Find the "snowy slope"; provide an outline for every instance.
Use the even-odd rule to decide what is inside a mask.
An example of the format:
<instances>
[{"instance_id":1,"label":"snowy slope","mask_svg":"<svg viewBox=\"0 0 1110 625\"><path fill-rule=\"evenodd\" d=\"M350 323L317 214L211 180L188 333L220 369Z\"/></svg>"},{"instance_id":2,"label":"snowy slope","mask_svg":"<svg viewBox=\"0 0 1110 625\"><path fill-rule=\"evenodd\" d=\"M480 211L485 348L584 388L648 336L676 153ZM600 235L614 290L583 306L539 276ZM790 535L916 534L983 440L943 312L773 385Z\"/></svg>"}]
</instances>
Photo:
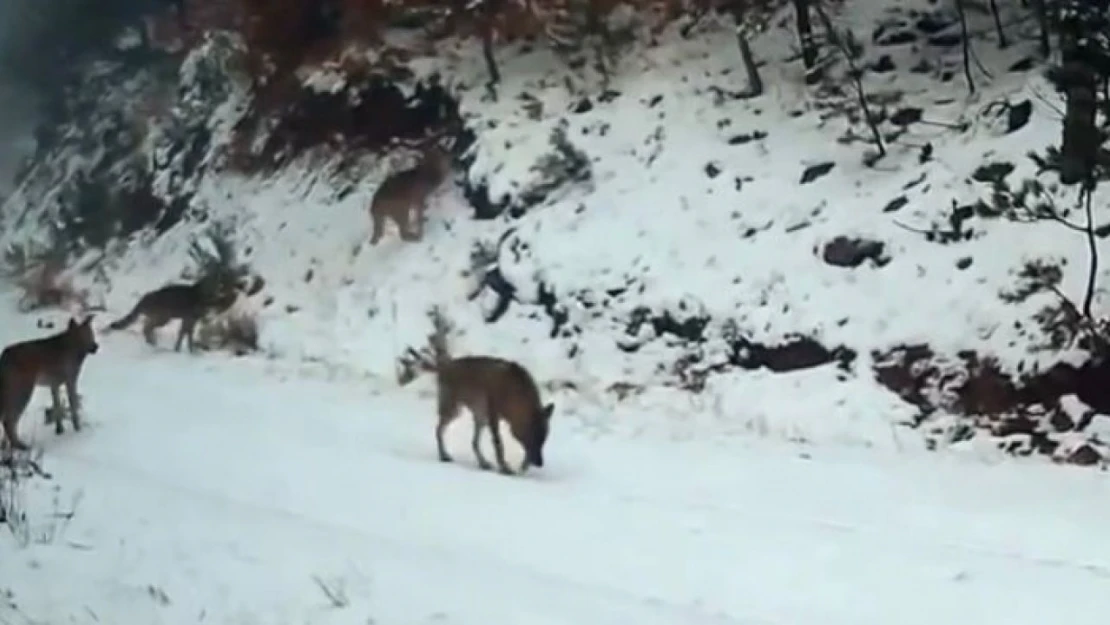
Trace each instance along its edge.
<instances>
[{"instance_id":1,"label":"snowy slope","mask_svg":"<svg viewBox=\"0 0 1110 625\"><path fill-rule=\"evenodd\" d=\"M1110 604L1104 591L1110 571L1110 548L1103 539L1108 485L1099 473L1008 461L1004 469L991 459L819 448L800 450L753 437L744 446L709 440L675 441L655 433L636 438L597 432L590 424L604 406L559 407L545 469L515 480L477 470L467 448L470 428L461 419L448 435L457 463L445 466L434 459L432 396L371 384L307 379L289 365L148 353L127 336L101 337L102 351L90 360L83 379L89 425L81 434L56 437L41 425L42 394L28 412L24 432L45 450L44 465L54 480L26 482L23 493L31 542L22 548L8 531L0 534L0 622L7 623L461 623L839 624L1035 623L1067 613L1069 622L1096 624ZM33 332L26 322L3 325L5 341Z\"/></svg>"},{"instance_id":2,"label":"snowy slope","mask_svg":"<svg viewBox=\"0 0 1110 625\"><path fill-rule=\"evenodd\" d=\"M355 375L392 379L398 354L422 342L429 328L424 314L433 303L446 305L459 328L458 349L499 354L523 360L545 382L616 403L614 388L646 389L650 404L675 413L713 413L717 433L762 430L790 439L889 446L891 427L917 419L919 411L873 380L873 356L907 345L927 344L943 361L966 349L996 360L1003 374L1041 369L1077 354L1039 348L1047 341L1029 320L1055 297L1042 292L1019 304L1003 303L999 294L1016 289L1018 271L1035 258L1063 265L1062 291L1078 301L1086 278L1082 236L1052 222L1017 223L1001 218L973 217L964 224L971 238L942 245L921 232L946 227L954 205L970 205L991 195L990 186L969 177L980 164L1002 159L1015 165L1008 179L1014 188L1036 171L1026 154L1058 143L1057 97L1035 72L1006 70L1032 52L1024 43L999 52L989 40L977 43L977 54L994 78L976 74L977 93L971 98L959 74L959 49L926 45L870 46L860 65L888 56L900 71L867 74L867 91L888 115L903 107L920 107L927 123L913 124L889 145L890 154L873 169L862 164L867 147L844 137L867 134L838 111L853 106L851 91L832 96L802 86L790 32L782 23L755 40L769 92L758 99L718 101L714 94L745 89L731 31L710 26L689 41L672 34L661 46L628 52L609 87L621 95L603 102L595 78L579 79L573 93L564 86L571 73L546 51L500 54L504 80L496 103L483 98L484 71L477 47L468 42L439 51L450 63L417 58L411 65L418 72L444 71L471 126L480 130L469 178L487 182L491 197L517 198L536 182L536 163L551 149L547 136L557 125L591 160L592 180L563 187L519 219L474 221L458 187L447 187L436 197L423 242L404 246L391 228L380 246L370 249L366 207L389 162L366 169L351 193L341 193L318 158L292 165L278 177L205 176L195 201L214 219L234 222L253 268L267 280L266 291L255 298L268 353L328 365ZM110 289L101 288L110 311L124 312L139 294L175 277L188 265L186 249L202 226L188 220L152 242L132 246L109 266ZM695 375L725 366L735 334L756 345L773 346L800 336L856 355L843 372L833 364L782 374L724 367L694 399L678 387L686 384L679 362ZM524 301L493 325L480 320L490 294L468 303L470 254L477 240L492 245L510 226L516 229L500 263ZM884 260L849 269L822 261L823 248L840 236L882 242ZM912 23L908 10L885 11L856 1L839 18L861 36L896 18ZM700 342L690 343L634 322L640 314L706 322ZM1031 121L1013 134L987 106L998 100L1032 103ZM541 284L554 291L568 321L553 339L550 316L535 302ZM806 185L799 182L806 166L833 163L830 173ZM305 81L322 89L339 89L335 74L305 75ZM938 389L936 403L951 409L950 389ZM932 144L932 160L918 162L924 144ZM979 15L974 32L989 32L989 21ZM1070 191L1061 190L1057 202L1070 206ZM906 71L927 61L930 71Z\"/></svg>"},{"instance_id":3,"label":"snowy slope","mask_svg":"<svg viewBox=\"0 0 1110 625\"><path fill-rule=\"evenodd\" d=\"M1078 300L1085 277L1081 235L1053 223L1017 224L1000 218L968 220L972 238L942 245L916 232L947 223L953 203L965 206L991 194L989 186L969 178L979 164L1002 158L1013 163L1013 186L1035 172L1025 154L1058 142L1057 98L1035 72L1006 70L1031 52L1024 43L1000 52L981 41L976 52L994 79L979 75L974 98L960 80L958 47L870 45L859 64L889 56L899 71L868 73L865 87L889 113L904 106L921 106L925 119L947 125L912 124L875 168L863 166L863 127L837 111L851 106L854 95L803 87L786 14L754 43L769 91L759 99L717 99L714 94L745 89L731 31L711 26L687 41L672 32L660 46L629 51L609 86L620 96L600 99L596 78L566 80L575 74L544 50L499 53L504 79L497 102L483 100L484 68L474 43L446 44L440 59L418 58L410 64L418 73L444 72L478 138L469 179L486 181L491 195L517 198L533 185L553 127L565 125L567 138L590 157L591 181L565 186L519 219L475 220L458 187L448 186L436 197L423 242L404 246L391 228L381 245L370 249L367 203L391 163L373 163L346 194L319 158L301 160L274 176L249 178L213 169L194 181L206 221L186 219L159 237L146 233L111 249L83 279L113 315L123 314L140 294L178 277L189 267L188 246L212 221L234 223L242 251L267 287L244 305L258 310L266 358L320 365L329 375L391 383L400 353L425 341L428 307L443 304L458 327L456 351L492 353L519 359L567 401L607 406L593 426L605 430L657 429L674 435L742 440L754 434L790 441L893 448L923 444L903 428L921 412L875 381L873 357L905 345L930 345L943 367L965 349L996 360L1002 372L1028 371L1078 357L1075 352L1037 349L1045 340L1028 320L1054 297L1043 292L1017 304L1002 303L999 293L1014 289L1022 265L1035 258L1064 263L1061 291ZM500 263L522 298L497 324L482 323L488 295L468 303L470 255L476 241L492 243L511 226L525 251L505 250ZM799 336L855 355L854 360L782 373L727 366L735 335L753 345L772 346ZM848 269L822 261L823 246L841 235L881 241L887 260ZM20 216L52 206L53 196L35 197L27 187L6 204L3 245L35 234ZM907 9L888 11L868 2L852 2L837 19L863 37L894 17L913 23ZM999 98L1032 103L1030 123L1010 134L985 108ZM205 124L213 134L212 164L242 106L234 92ZM647 316L705 323L700 341L681 340L635 320ZM553 291L569 320L553 338L551 318L535 300L541 283ZM829 174L801 185L804 168L832 162ZM952 409L951 388L938 388L936 404ZM680 388L711 370L700 393ZM320 74L305 74L306 83L334 89ZM975 15L973 31L989 33L989 20ZM184 184L168 169L157 184ZM918 162L924 143L932 144L932 161ZM200 64L190 61L181 79L187 83ZM905 200L896 211L885 212L900 195ZM927 60L931 71L908 71Z\"/></svg>"}]
</instances>

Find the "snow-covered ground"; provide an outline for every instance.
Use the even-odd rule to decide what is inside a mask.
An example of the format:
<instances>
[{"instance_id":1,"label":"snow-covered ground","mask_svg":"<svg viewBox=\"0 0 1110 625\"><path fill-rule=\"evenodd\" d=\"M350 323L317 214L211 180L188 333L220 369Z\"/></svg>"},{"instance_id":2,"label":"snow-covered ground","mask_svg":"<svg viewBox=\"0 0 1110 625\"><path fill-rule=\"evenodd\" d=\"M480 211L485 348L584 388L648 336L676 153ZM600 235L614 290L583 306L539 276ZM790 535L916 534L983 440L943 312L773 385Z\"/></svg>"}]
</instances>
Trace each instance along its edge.
<instances>
[{"instance_id":1,"label":"snow-covered ground","mask_svg":"<svg viewBox=\"0 0 1110 625\"><path fill-rule=\"evenodd\" d=\"M547 450L548 467L515 479L478 471L468 450L469 424L461 419L448 436L457 462L441 465L433 452L434 401L423 382L399 391L369 383L311 379L276 363L152 352L133 337L101 336L102 351L88 361L83 380L88 428L59 438L41 424L44 391L26 414L23 432L45 450L44 465L54 480L26 482L25 500L31 544L21 549L8 531L0 535L0 623L249 623L668 624L729 623L834 624L1039 623L1065 616L1069 623L1098 623L1110 605L1110 551L1104 520L1110 512L1110 483L1099 472L917 452L883 453L790 445L753 437L745 444L718 445L709 434L698 441L601 433L588 425L605 406L560 403ZM5 342L20 333L4 325Z\"/></svg>"},{"instance_id":2,"label":"snow-covered ground","mask_svg":"<svg viewBox=\"0 0 1110 625\"><path fill-rule=\"evenodd\" d=\"M478 471L468 450L469 424L461 420L448 434L457 463L440 464L433 450L434 401L423 382L401 391L366 383L307 378L277 363L153 352L128 335L101 336L102 351L87 362L83 383L89 426L58 438L41 423L44 391L25 416L24 433L45 450L44 463L54 480L26 482L25 500L31 544L21 549L10 532L0 536L0 623L514 623L527 624L728 623L836 624L1035 623L1065 616L1071 623L1097 623L1110 606L1110 549L1103 520L1110 514L1110 484L1099 472L917 452L883 453L788 445L754 437L746 444L717 445L712 436L681 442L657 435L602 434L588 425L606 408L585 403L559 404L545 468L515 479ZM5 324L4 341L18 335Z\"/></svg>"},{"instance_id":3,"label":"snow-covered ground","mask_svg":"<svg viewBox=\"0 0 1110 625\"><path fill-rule=\"evenodd\" d=\"M979 164L1004 159L1015 166L1008 180L1015 188L1036 169L1024 153L1043 150L1060 139L1056 96L1035 71L1006 71L1033 50L1024 43L999 52L989 38L977 40L976 53L993 77L976 73L976 94L969 98L957 49L918 44L867 47L861 66L889 55L897 71L868 73L866 85L878 111L920 106L925 122L913 124L887 147L891 153L874 168L864 166L865 144L843 138L867 136L866 128L834 111L854 106L854 94L823 95L803 86L788 20L754 40L768 93L750 100L719 99L713 94L746 88L731 30L711 27L687 41L673 34L659 47L629 51L609 86L621 95L603 102L597 84L579 80L575 92L563 86L573 73L546 51L500 53L503 83L497 103L483 100L484 67L474 42L460 43L438 60L416 59L417 72L443 70L472 127L481 129L471 178L485 178L493 195L520 193L534 182L552 128L565 123L566 136L591 159L592 181L563 187L519 220L476 221L460 190L449 185L434 198L422 243L402 244L391 224L379 246L369 247L368 201L393 160L335 180L317 158L262 179L212 173L204 177L194 204L205 207L208 222L185 221L156 240L138 242L99 265L94 291L115 315L128 310L138 295L175 278L190 266L187 247L213 220L233 223L246 258L267 284L250 305L258 310L264 348L275 357L328 364L356 375L391 379L399 353L425 340L428 308L435 303L450 309L462 348L518 358L547 383L573 387L586 396L614 398L613 387L643 388L653 403L667 403L673 412L712 413L730 431L768 430L784 438L888 446L892 424L911 422L918 412L874 380L873 355L906 345L928 344L941 360L967 349L996 360L1004 374L1046 367L1074 355L1039 348L1045 341L1030 319L1056 297L1042 292L1018 304L1002 302L1026 262L1038 259L1062 266L1062 292L1081 300L1086 277L1082 235L1052 222L1015 223L1002 218L971 217L963 224L971 238L949 243L930 241L921 231L948 227L953 204L969 205L991 194L990 185L969 178ZM830 365L783 374L741 370L712 376L698 398L677 387L676 362L697 358L694 369L718 366L727 357L729 332L765 346L805 335L832 349L842 345L858 355L845 372ZM502 253L502 269L524 300L494 325L481 321L491 293L468 302L470 255L476 242L492 243L511 226L527 251ZM882 243L884 262L839 268L822 260L823 246L841 236ZM631 320L641 313L708 320L702 344L684 343ZM837 18L865 38L883 21L917 19L855 1ZM1011 134L987 106L1001 100L1032 105L1029 123ZM534 300L541 283L553 289L568 318L562 334L549 338L552 322ZM832 163L831 172L805 185L798 182L807 165ZM979 15L973 32L990 32L990 21ZM924 144L932 144L931 161L918 162ZM589 111L575 112L583 96L591 100ZM217 134L233 124L214 118ZM931 71L909 71L928 61ZM3 242L27 234L12 230ZM1056 200L1070 206L1068 191Z\"/></svg>"},{"instance_id":4,"label":"snow-covered ground","mask_svg":"<svg viewBox=\"0 0 1110 625\"><path fill-rule=\"evenodd\" d=\"M320 169L297 166L265 180L209 174L196 197L213 221L233 220L246 258L267 284L250 302L260 318L264 352L247 358L151 351L134 330L104 335L82 378L89 428L57 439L42 422L43 391L24 417L24 435L46 449L43 461L54 480L25 482L26 546L13 534L0 534L0 623L469 623L880 624L1100 622L1110 605L1110 543L1105 538L1110 486L1102 473L1006 458L990 443L973 439L962 454L928 454L918 433L901 426L917 412L873 379L871 352L921 342L949 355L965 348L996 357L1005 372L1067 356L1033 351L1028 319L1052 297L1005 305L998 298L1028 259L1067 259L1061 290L1078 299L1085 276L1081 235L1059 226L974 218L972 239L941 245L911 230L947 223L949 207L986 196L988 187L967 177L983 161L1009 160L1015 185L1035 169L1023 154L1057 143L1060 125L1049 88L1033 74L1004 71L1028 50L977 48L994 80L981 76L973 99L962 83L904 71L868 74L868 90L890 107L921 106L926 119L968 128L914 124L876 169L862 166L863 145L838 143L850 125L802 84L788 33L774 28L754 42L769 91L758 99L714 101L714 89L743 90L733 35L723 29L633 53L611 85L621 96L575 113L581 94L564 90L565 69L544 52L503 56L501 99L481 101L482 64L475 45L458 50L450 76L469 85L461 106L481 133L473 176L485 175L494 193L528 187L552 127L565 122L569 139L591 157L592 182L563 188L520 220L475 221L457 188L445 189L431 208L423 242L403 245L391 228L378 248L369 248L366 206L385 169L366 171L348 195ZM423 343L430 305L443 305L458 328L454 350L519 358L554 393L556 411L544 469L513 479L477 471L468 450L469 422L460 419L449 434L456 464L435 461L430 380L397 388L393 369L403 349ZM787 373L739 370L713 375L699 394L675 388L674 363L696 347L626 327L637 308L709 318L702 364L721 359L726 321L755 343L771 344L798 333L859 355L847 372L830 365ZM500 322L485 325L463 275L475 240L494 241L511 225L530 249L518 260L506 252L502 267L528 298L539 280L555 289L575 331L552 339L540 306L515 305ZM154 241L139 241L99 265L96 285L107 306L98 327L189 266L187 248L205 224L186 221ZM841 235L882 241L889 262L844 269L821 261L821 246ZM1010 135L983 108L1000 97L1032 102L1030 123ZM926 47L869 49L863 64L889 53L901 69L927 58L939 68L959 57ZM46 332L4 312L0 336L4 344ZM854 1L842 18L866 37L881 15ZM19 194L3 209L8 220L43 199ZM828 175L800 185L804 167L835 162ZM0 243L20 240L28 231L6 230ZM933 145L931 162L917 161L925 141Z\"/></svg>"}]
</instances>

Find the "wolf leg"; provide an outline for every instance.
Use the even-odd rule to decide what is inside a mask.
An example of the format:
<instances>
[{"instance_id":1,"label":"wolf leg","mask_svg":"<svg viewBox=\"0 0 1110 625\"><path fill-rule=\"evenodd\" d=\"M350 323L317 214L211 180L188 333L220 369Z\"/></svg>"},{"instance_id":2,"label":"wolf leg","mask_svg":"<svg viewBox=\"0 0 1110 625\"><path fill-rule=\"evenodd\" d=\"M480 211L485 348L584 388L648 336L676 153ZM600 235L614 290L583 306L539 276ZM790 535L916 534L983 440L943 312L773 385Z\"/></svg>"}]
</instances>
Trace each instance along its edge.
<instances>
[{"instance_id":1,"label":"wolf leg","mask_svg":"<svg viewBox=\"0 0 1110 625\"><path fill-rule=\"evenodd\" d=\"M73 425L74 431L80 431L82 426L80 413L81 411L79 393L78 395L76 380L72 380L65 385L71 420ZM59 424L62 420L62 415L59 413Z\"/></svg>"},{"instance_id":2,"label":"wolf leg","mask_svg":"<svg viewBox=\"0 0 1110 625\"><path fill-rule=\"evenodd\" d=\"M510 475L514 474L513 470L509 467L504 457L504 452L502 440L499 428L499 418L491 418L489 425L494 445L495 453L500 473L506 475Z\"/></svg>"},{"instance_id":3,"label":"wolf leg","mask_svg":"<svg viewBox=\"0 0 1110 625\"><path fill-rule=\"evenodd\" d=\"M453 460L446 451L443 440L443 435L446 428L458 415L458 407L453 398L450 394L441 388L438 393L438 411L439 419L435 431L438 453L440 461L445 462L450 462Z\"/></svg>"},{"instance_id":4,"label":"wolf leg","mask_svg":"<svg viewBox=\"0 0 1110 625\"><path fill-rule=\"evenodd\" d=\"M490 470L492 466L482 453L480 443L480 435L486 424L477 418L475 418L472 439L472 449L477 459L479 467L483 470Z\"/></svg>"},{"instance_id":5,"label":"wolf leg","mask_svg":"<svg viewBox=\"0 0 1110 625\"><path fill-rule=\"evenodd\" d=\"M64 417L65 413L61 404L61 400L60 385L52 384L50 389L52 400L52 405L51 410L54 416L55 430L55 435L61 435L64 431ZM72 409L72 405L69 407Z\"/></svg>"}]
</instances>

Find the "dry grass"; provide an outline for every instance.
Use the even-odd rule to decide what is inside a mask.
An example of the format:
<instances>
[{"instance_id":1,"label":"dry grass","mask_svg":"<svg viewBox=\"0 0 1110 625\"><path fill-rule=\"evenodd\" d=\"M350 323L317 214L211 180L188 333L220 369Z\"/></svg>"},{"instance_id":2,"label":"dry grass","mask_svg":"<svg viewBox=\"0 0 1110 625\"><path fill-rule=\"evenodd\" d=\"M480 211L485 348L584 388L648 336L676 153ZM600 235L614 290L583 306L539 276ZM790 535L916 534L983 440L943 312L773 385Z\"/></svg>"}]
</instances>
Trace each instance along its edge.
<instances>
[{"instance_id":1,"label":"dry grass","mask_svg":"<svg viewBox=\"0 0 1110 625\"><path fill-rule=\"evenodd\" d=\"M74 285L71 278L65 274L65 267L58 263L43 261L22 269L14 275L14 281L20 293L18 305L19 310L24 313L47 308L67 308L76 307L82 309L88 309L87 294L77 289Z\"/></svg>"},{"instance_id":2,"label":"dry grass","mask_svg":"<svg viewBox=\"0 0 1110 625\"><path fill-rule=\"evenodd\" d=\"M260 331L257 316L252 312L242 310L230 309L198 324L196 332L196 343L202 349L211 351L216 350L227 350L237 355L245 355L259 350Z\"/></svg>"}]
</instances>

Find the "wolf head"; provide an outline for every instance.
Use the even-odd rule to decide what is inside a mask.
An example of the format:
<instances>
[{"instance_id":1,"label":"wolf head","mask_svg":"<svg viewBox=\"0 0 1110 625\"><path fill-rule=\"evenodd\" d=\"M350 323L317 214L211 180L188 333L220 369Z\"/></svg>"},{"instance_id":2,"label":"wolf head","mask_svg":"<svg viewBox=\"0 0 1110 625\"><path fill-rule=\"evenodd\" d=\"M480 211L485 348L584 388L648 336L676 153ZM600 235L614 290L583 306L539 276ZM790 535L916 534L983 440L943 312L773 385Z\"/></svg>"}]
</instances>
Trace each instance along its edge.
<instances>
[{"instance_id":1,"label":"wolf head","mask_svg":"<svg viewBox=\"0 0 1110 625\"><path fill-rule=\"evenodd\" d=\"M94 315L89 315L85 320L79 323L75 319L70 318L66 330L66 334L72 345L83 355L95 354L98 350L98 344L95 338L91 322Z\"/></svg>"},{"instance_id":2,"label":"wolf head","mask_svg":"<svg viewBox=\"0 0 1110 625\"><path fill-rule=\"evenodd\" d=\"M521 466L521 473L530 466L543 467L544 463L542 450L548 436L550 419L553 413L554 407L552 402L541 407L531 418L527 434L521 442L524 448L525 456Z\"/></svg>"}]
</instances>

